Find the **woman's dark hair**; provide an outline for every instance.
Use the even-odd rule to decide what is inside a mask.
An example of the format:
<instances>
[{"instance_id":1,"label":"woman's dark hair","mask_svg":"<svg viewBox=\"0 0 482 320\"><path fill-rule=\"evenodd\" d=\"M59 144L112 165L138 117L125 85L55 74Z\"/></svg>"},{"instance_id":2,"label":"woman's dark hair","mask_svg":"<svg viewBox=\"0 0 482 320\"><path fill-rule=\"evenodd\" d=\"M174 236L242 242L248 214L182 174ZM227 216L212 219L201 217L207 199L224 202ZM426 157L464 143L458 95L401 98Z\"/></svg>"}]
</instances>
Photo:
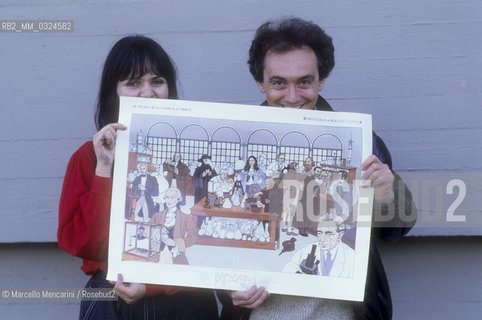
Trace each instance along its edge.
<instances>
[{"instance_id":1,"label":"woman's dark hair","mask_svg":"<svg viewBox=\"0 0 482 320\"><path fill-rule=\"evenodd\" d=\"M320 27L312 22L303 20L299 18L289 17L291 18L283 18L277 21L269 21L260 26L257 30L249 51L249 69L256 82L263 82L264 60L267 53L270 50L276 53L284 53L292 50L299 49L304 45L310 47L316 55L320 80L326 79L335 65L334 54L334 48L331 37L326 34Z\"/></svg>"},{"instance_id":2,"label":"woman's dark hair","mask_svg":"<svg viewBox=\"0 0 482 320\"><path fill-rule=\"evenodd\" d=\"M141 77L148 73L163 76L166 80L168 85L169 99L177 99L178 95L176 83L177 76L174 64L168 55L158 43L147 37L139 35L135 35L122 38L113 46L106 59L103 70L102 75L95 118L95 123L98 130L110 123L118 122L119 104L119 98L117 94L117 85L119 81L123 81L127 79L136 79Z\"/></svg>"},{"instance_id":3,"label":"woman's dark hair","mask_svg":"<svg viewBox=\"0 0 482 320\"><path fill-rule=\"evenodd\" d=\"M254 161L253 169L256 171L260 170L259 169L257 158L254 156L249 156L246 162L246 164L244 168L245 171L248 172L250 168L249 161L252 157L253 158L255 162Z\"/></svg>"}]
</instances>

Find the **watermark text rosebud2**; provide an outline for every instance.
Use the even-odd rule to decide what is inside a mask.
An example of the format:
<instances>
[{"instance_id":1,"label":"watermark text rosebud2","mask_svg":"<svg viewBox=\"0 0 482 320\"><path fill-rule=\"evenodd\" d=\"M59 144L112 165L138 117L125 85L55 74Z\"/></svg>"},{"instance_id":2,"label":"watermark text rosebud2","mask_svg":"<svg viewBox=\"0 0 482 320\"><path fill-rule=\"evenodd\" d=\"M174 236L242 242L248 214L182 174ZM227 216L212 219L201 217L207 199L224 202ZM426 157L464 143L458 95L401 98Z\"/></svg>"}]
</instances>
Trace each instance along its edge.
<instances>
[{"instance_id":1,"label":"watermark text rosebud2","mask_svg":"<svg viewBox=\"0 0 482 320\"><path fill-rule=\"evenodd\" d=\"M312 222L318 222L320 217L327 214L341 216L344 220L356 223L358 227L367 226L366 222L370 222L371 227L396 227L407 224L421 223L426 227L447 227L467 222L467 216L462 212L456 212L463 203L467 194L467 186L464 179L430 179L419 175L417 179L410 179L406 185L402 180L397 180L393 187L393 194L381 199L369 199L360 192L369 184L365 181L356 180L351 183L341 179L327 184L319 184L312 180L306 185L301 186L299 181L292 179L283 179L282 184L283 213L294 214L294 220L299 222L307 219ZM374 209L370 212L371 218L359 214L359 206L369 205Z\"/></svg>"}]
</instances>

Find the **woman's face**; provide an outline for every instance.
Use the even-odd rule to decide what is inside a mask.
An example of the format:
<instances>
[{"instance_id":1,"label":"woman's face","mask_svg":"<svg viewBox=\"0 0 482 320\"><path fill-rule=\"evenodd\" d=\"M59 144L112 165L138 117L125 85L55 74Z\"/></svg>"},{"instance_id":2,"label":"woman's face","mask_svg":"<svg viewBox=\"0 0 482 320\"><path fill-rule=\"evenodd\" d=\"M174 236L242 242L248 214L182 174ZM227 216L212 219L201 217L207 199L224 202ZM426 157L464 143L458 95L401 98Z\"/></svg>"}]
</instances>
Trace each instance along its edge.
<instances>
[{"instance_id":1,"label":"woman's face","mask_svg":"<svg viewBox=\"0 0 482 320\"><path fill-rule=\"evenodd\" d=\"M249 158L248 162L251 167L253 167L255 163L255 159L251 157L252 158Z\"/></svg>"},{"instance_id":2,"label":"woman's face","mask_svg":"<svg viewBox=\"0 0 482 320\"><path fill-rule=\"evenodd\" d=\"M165 78L161 76L148 73L140 78L136 79L129 79L118 82L117 87L117 94L120 98L120 96L136 97L153 98L158 98L167 99L169 94L167 82Z\"/></svg>"}]
</instances>

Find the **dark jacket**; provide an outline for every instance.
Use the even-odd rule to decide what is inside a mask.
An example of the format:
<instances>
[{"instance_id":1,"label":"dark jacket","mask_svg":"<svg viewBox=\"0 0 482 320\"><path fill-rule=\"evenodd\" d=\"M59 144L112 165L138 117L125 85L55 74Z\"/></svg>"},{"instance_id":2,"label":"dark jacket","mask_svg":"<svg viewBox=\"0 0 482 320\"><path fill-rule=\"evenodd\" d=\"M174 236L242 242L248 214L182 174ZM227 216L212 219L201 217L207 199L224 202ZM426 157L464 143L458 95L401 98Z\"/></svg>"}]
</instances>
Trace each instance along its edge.
<instances>
[{"instance_id":1,"label":"dark jacket","mask_svg":"<svg viewBox=\"0 0 482 320\"><path fill-rule=\"evenodd\" d=\"M395 177L394 184L394 200L390 203L374 203L374 212L375 216L378 214L383 215L388 213L389 209L394 210L394 218L383 223L375 221L372 224L372 237L380 238L386 241L396 241L408 233L415 223L416 219L417 211L410 192L398 174L392 171L392 161L391 156L387 148L382 139L373 132L372 153L382 162L388 165ZM386 320L392 318L392 304L389 286L384 267L375 242L370 240L370 250L367 273L367 280L365 288L365 296L362 309L359 318L364 319L375 319ZM248 319L250 310L232 306L230 299L222 299L223 303L228 304L228 308L223 312L227 317L223 319ZM316 110L327 111L334 111L326 100L319 96L316 105ZM267 105L266 101L261 105Z\"/></svg>"},{"instance_id":2,"label":"dark jacket","mask_svg":"<svg viewBox=\"0 0 482 320\"><path fill-rule=\"evenodd\" d=\"M142 212L143 216L146 213L150 219L155 212L155 208L153 198L159 195L159 188L158 183L156 178L146 173L146 181L144 194L148 208L149 213ZM141 192L139 188L141 181L142 176L140 175L134 179L133 183L133 187L132 191L134 196L140 196Z\"/></svg>"}]
</instances>

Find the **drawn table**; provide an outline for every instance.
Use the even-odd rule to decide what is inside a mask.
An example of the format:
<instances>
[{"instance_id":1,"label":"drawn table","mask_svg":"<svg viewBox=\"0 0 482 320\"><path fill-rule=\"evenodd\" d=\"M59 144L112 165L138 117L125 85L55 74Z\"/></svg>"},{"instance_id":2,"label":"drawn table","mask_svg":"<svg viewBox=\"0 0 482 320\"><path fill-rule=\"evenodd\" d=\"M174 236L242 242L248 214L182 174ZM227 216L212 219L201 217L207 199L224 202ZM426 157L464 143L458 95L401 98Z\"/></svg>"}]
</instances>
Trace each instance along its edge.
<instances>
[{"instance_id":1,"label":"drawn table","mask_svg":"<svg viewBox=\"0 0 482 320\"><path fill-rule=\"evenodd\" d=\"M269 242L254 241L207 237L208 236L199 236L196 244L213 245L235 247L266 249L274 250L280 247L276 240L276 229L278 226L279 215L275 213L266 213L262 208L260 212L252 212L237 206L233 206L232 208L218 208L216 207L204 208L205 198L203 198L191 208L191 212L192 216L210 217L237 218L246 219L255 219L259 221L268 221L268 229L270 240Z\"/></svg>"}]
</instances>

